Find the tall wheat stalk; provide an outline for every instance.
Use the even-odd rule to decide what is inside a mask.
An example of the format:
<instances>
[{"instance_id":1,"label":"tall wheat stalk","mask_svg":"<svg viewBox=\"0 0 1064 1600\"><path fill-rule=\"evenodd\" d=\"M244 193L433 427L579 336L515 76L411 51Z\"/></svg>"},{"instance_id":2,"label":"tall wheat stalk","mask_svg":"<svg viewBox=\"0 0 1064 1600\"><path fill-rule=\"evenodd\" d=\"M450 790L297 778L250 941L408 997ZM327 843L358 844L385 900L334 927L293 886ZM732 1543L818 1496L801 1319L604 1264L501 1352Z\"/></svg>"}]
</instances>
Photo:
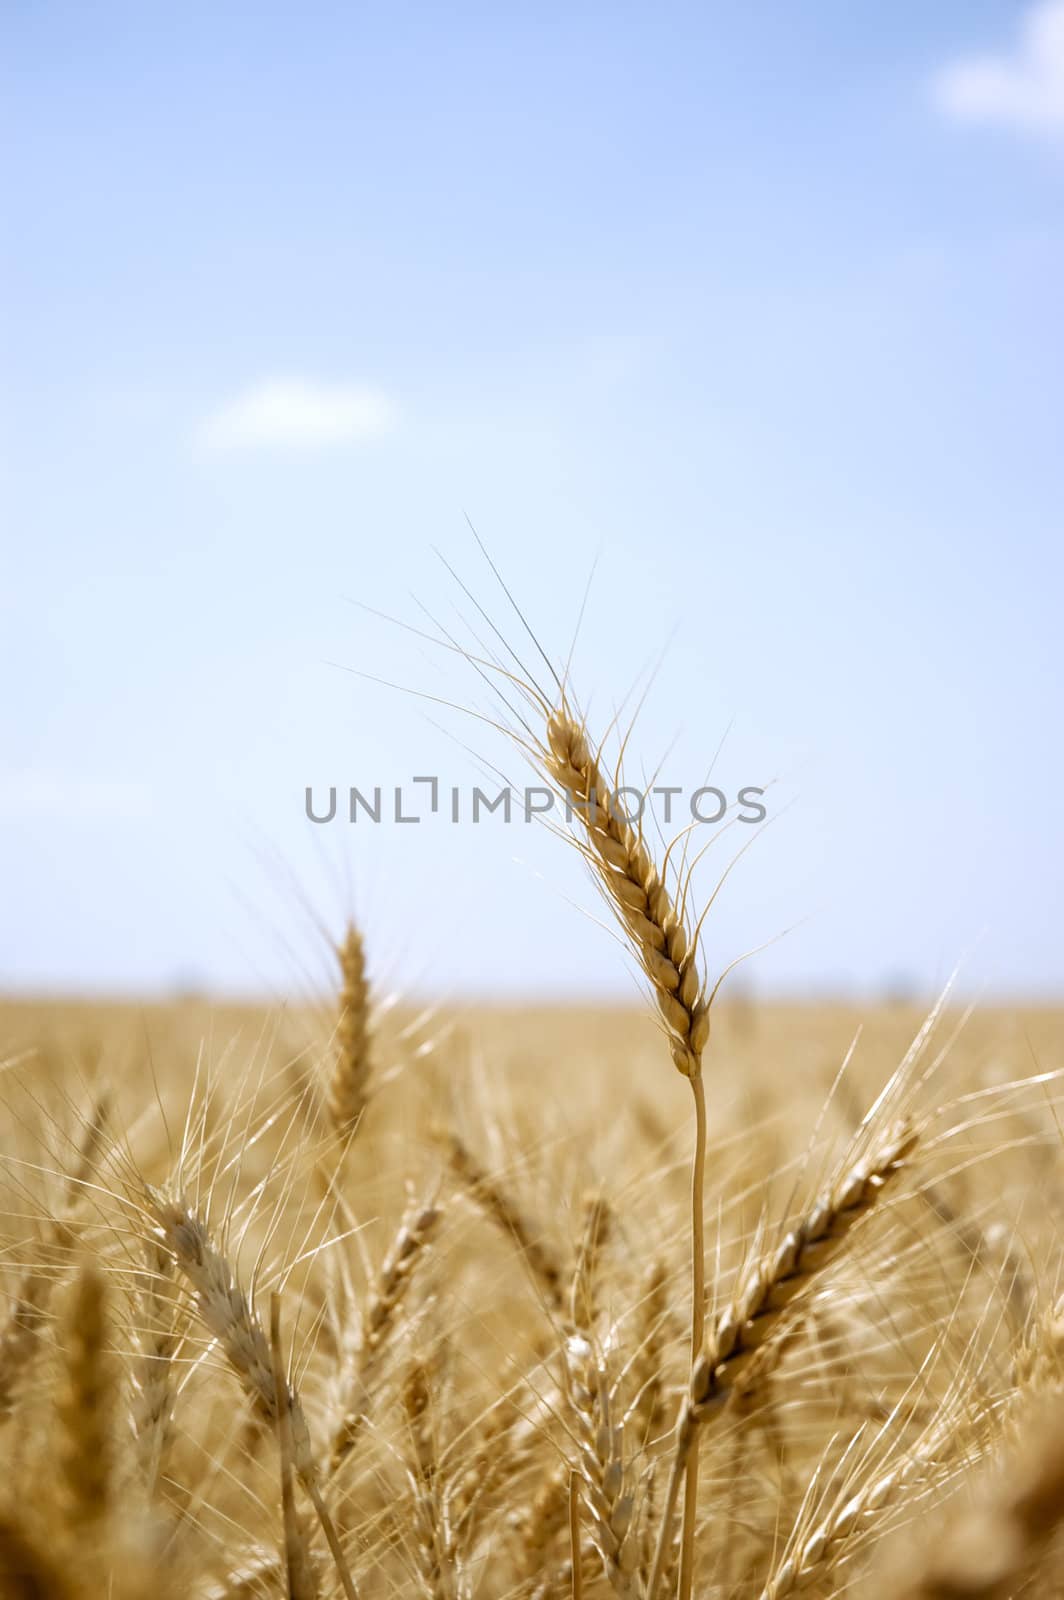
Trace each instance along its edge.
<instances>
[{"instance_id":1,"label":"tall wheat stalk","mask_svg":"<svg viewBox=\"0 0 1064 1600\"><path fill-rule=\"evenodd\" d=\"M694 1149L691 1178L691 1362L696 1363L703 1343L705 1322L705 1266L704 1203L707 1125L702 1059L710 1034L710 1001L699 968L696 932L689 926L682 900L678 903L654 861L641 830L635 827L615 797L622 786L619 772L609 779L580 719L563 693L561 704L548 712L545 743L538 749L539 760L581 831L586 855L651 988L667 1038L673 1063L690 1083L694 1115ZM679 1590L680 1600L690 1600L693 1578L699 1463L697 1446L687 1453Z\"/></svg>"}]
</instances>

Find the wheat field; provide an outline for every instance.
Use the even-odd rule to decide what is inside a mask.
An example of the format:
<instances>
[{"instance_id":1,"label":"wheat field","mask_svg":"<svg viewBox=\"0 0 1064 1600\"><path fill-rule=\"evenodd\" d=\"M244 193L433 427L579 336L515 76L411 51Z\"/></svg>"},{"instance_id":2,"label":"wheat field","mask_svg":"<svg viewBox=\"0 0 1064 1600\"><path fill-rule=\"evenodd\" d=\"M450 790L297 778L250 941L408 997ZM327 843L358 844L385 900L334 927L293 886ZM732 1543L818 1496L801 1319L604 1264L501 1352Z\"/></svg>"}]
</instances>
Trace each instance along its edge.
<instances>
[{"instance_id":1,"label":"wheat field","mask_svg":"<svg viewBox=\"0 0 1064 1600\"><path fill-rule=\"evenodd\" d=\"M684 848L664 850L606 802L621 768L596 745L560 678L553 697L506 673L522 710L512 737L571 807L569 838L646 982L646 1007L415 1010L379 990L373 978L374 929L353 922L331 930L332 988L312 1002L264 1007L6 1002L0 1009L0 1442L0 1592L6 1597L361 1597L783 1600L782 1596L1051 1597L1064 1591L1064 1284L1061 1280L1063 1012L960 1007L769 1005L730 996L700 952L704 912Z\"/></svg>"},{"instance_id":2,"label":"wheat field","mask_svg":"<svg viewBox=\"0 0 1064 1600\"><path fill-rule=\"evenodd\" d=\"M662 1065L660 1030L639 1011L485 1011L434 1017L428 1031L393 1012L374 1033L364 1106L341 1127L331 1093L345 1035L338 1011L7 1004L0 1013L4 1052L4 1321L0 1344L0 1425L8 1467L0 1509L0 1572L9 1595L647 1595L689 1375L689 1120L683 1079ZM1064 1562L1051 1534L1062 1507L1059 1211L1064 1184L1056 1106L1064 1017L1054 1012L942 1014L900 1111L920 1133L893 1180L795 1294L762 1292L788 1239L851 1160L856 1128L923 1025L915 1009L721 1006L715 1020L706 1195L708 1328L739 1318L756 1358L723 1383L702 1421L694 1593L716 1595L1059 1594ZM281 1451L277 1399L290 1383L300 1434ZM675 1591L675 1528L657 1593ZM839 1083L835 1076L861 1023L861 1038ZM1059 1424L1047 1447L1037 1434L1050 1414ZM890 1120L877 1112L873 1151Z\"/></svg>"}]
</instances>

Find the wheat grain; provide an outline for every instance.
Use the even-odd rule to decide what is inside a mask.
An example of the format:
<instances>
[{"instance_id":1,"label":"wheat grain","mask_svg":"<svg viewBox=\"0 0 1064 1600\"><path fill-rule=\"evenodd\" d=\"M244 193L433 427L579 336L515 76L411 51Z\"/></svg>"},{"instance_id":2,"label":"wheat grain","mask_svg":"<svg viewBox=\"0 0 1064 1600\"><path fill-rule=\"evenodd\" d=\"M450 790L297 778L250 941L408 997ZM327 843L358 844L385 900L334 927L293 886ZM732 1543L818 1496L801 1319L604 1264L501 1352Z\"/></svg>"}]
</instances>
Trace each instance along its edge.
<instances>
[{"instance_id":1,"label":"wheat grain","mask_svg":"<svg viewBox=\"0 0 1064 1600\"><path fill-rule=\"evenodd\" d=\"M570 1543L570 1562L572 1574L572 1600L583 1600L584 1589L581 1538L581 1513L580 1480L577 1473L572 1472L569 1479L568 1508Z\"/></svg>"}]
</instances>

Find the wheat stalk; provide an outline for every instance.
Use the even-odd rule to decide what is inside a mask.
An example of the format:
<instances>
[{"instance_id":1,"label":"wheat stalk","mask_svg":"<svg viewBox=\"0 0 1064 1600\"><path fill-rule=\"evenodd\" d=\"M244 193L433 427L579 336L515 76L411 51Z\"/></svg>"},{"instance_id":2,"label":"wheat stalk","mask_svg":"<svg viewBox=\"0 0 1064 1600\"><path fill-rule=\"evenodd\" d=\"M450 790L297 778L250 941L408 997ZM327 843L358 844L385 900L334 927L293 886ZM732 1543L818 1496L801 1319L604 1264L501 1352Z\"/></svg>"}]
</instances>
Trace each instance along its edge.
<instances>
[{"instance_id":1,"label":"wheat stalk","mask_svg":"<svg viewBox=\"0 0 1064 1600\"><path fill-rule=\"evenodd\" d=\"M277 1398L277 1415L276 1420L280 1463L285 1566L287 1574L289 1600L319 1600L319 1587L307 1540L296 1508L293 1478L293 1436L291 1420L291 1397L284 1366L281 1330L281 1296L275 1292L270 1296L270 1346L274 1391Z\"/></svg>"},{"instance_id":2,"label":"wheat stalk","mask_svg":"<svg viewBox=\"0 0 1064 1600\"><path fill-rule=\"evenodd\" d=\"M572 1472L569 1479L568 1500L568 1511L570 1542L570 1560L572 1572L572 1600L583 1600L584 1593L581 1542L581 1513L580 1478L576 1472Z\"/></svg>"},{"instance_id":3,"label":"wheat stalk","mask_svg":"<svg viewBox=\"0 0 1064 1600\"><path fill-rule=\"evenodd\" d=\"M571 815L582 824L586 853L647 978L668 1038L673 1062L690 1083L696 1120L691 1192L691 1359L695 1362L703 1340L705 1291L704 1198L707 1134L702 1057L709 1038L712 995L707 994L699 969L696 938L641 835L618 804L584 726L562 693L561 703L550 711L546 724L546 742L538 752L549 778L564 795ZM679 1600L690 1600L694 1574L694 1548L698 1477L698 1441L687 1452Z\"/></svg>"}]
</instances>

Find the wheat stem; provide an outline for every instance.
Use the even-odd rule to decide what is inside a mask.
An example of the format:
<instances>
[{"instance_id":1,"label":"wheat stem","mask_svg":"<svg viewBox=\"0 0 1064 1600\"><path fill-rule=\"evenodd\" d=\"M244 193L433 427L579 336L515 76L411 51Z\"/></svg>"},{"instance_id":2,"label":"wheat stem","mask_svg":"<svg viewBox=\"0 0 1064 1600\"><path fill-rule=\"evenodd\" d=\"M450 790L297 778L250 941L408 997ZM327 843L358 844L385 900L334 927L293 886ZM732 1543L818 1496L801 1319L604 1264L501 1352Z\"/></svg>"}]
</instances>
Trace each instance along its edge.
<instances>
[{"instance_id":1,"label":"wheat stem","mask_svg":"<svg viewBox=\"0 0 1064 1600\"><path fill-rule=\"evenodd\" d=\"M280 1464L285 1567L287 1574L289 1600L318 1600L319 1589L305 1535L300 1523L295 1502L292 1459L293 1451L289 1389L284 1367L281 1337L281 1298L275 1291L270 1297L270 1338L273 1380L278 1402L276 1419Z\"/></svg>"},{"instance_id":2,"label":"wheat stem","mask_svg":"<svg viewBox=\"0 0 1064 1600\"><path fill-rule=\"evenodd\" d=\"M691 1347L692 1369L697 1361L705 1336L705 1282L704 1193L707 1137L705 1098L700 1062L689 1078L694 1099L695 1117L695 1150L692 1169L691 1229L692 1249L692 1316ZM696 1437L689 1452L685 1473L679 1587L679 1600L690 1600L694 1577L695 1543L699 1470L699 1449Z\"/></svg>"}]
</instances>

